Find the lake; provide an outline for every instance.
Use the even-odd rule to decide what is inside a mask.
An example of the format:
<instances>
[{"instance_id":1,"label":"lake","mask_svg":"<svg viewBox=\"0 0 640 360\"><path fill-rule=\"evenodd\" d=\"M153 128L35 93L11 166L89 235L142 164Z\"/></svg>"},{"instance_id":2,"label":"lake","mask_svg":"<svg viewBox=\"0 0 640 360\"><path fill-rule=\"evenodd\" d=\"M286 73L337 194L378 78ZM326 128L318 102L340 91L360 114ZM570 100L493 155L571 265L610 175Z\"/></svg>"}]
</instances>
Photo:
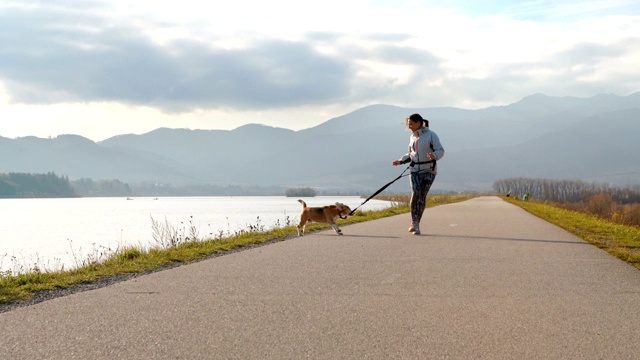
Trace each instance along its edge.
<instances>
[{"instance_id":1,"label":"lake","mask_svg":"<svg viewBox=\"0 0 640 360\"><path fill-rule=\"evenodd\" d=\"M0 271L17 273L29 271L35 268L52 271L73 268L90 258L99 258L127 245L145 248L157 246L152 225L152 219L159 224L167 224L187 236L191 227L197 230L199 238L214 238L257 227L266 230L279 226L297 224L301 207L296 198L283 196L249 197L136 197L129 200L122 198L10 199L0 199ZM321 206L333 204L338 201L344 203L353 209L365 200L356 196L319 196L305 199L308 206ZM388 201L371 200L358 209L363 211L384 209L391 205Z\"/></svg>"}]
</instances>

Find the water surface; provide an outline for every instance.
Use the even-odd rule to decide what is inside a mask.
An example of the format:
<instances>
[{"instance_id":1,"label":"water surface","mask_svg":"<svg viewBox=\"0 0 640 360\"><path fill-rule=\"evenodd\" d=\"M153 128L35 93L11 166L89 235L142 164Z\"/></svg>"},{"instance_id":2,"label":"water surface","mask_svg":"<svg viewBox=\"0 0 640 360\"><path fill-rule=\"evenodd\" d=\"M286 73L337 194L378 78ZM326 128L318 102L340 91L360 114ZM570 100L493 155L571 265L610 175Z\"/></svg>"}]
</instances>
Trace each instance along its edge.
<instances>
[{"instance_id":1,"label":"water surface","mask_svg":"<svg viewBox=\"0 0 640 360\"><path fill-rule=\"evenodd\" d=\"M263 197L168 197L164 198L138 197L128 200L124 198L23 199L0 199L0 272L9 270L16 272L36 266L50 270L74 267L84 260L130 245L146 248L157 245L153 236L152 218L159 223L166 224L187 234L192 224L197 230L200 238L209 238L257 227L266 229L296 223L301 207L296 198L273 196ZM324 206L340 201L354 208L365 200L355 196L320 196L304 199L309 206ZM375 210L389 207L389 202L370 199L360 210Z\"/></svg>"}]
</instances>

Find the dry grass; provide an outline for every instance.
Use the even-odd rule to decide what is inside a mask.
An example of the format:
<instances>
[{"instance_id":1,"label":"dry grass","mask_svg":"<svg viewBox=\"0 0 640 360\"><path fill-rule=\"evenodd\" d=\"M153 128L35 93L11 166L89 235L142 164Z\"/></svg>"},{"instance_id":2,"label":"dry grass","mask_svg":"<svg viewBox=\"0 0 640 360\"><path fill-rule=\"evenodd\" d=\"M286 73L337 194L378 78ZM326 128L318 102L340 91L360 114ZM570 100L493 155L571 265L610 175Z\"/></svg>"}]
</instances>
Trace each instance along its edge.
<instances>
[{"instance_id":1,"label":"dry grass","mask_svg":"<svg viewBox=\"0 0 640 360\"><path fill-rule=\"evenodd\" d=\"M595 215L584 213L563 208L549 204L533 202L532 201L524 202L517 199L504 197L505 200L518 206L529 212L566 230L619 258L631 264L640 270L640 228L636 226L632 226L617 224L612 221L601 218Z\"/></svg>"}]
</instances>

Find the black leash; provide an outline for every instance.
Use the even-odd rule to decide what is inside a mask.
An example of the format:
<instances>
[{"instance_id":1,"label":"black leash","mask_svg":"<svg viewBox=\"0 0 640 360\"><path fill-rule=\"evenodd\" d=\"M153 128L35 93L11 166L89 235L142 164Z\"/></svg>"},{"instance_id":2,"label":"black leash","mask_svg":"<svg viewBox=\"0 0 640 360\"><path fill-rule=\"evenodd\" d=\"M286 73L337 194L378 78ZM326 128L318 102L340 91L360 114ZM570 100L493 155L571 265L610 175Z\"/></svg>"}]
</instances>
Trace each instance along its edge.
<instances>
[{"instance_id":1,"label":"black leash","mask_svg":"<svg viewBox=\"0 0 640 360\"><path fill-rule=\"evenodd\" d=\"M357 207L352 210L352 211L348 214L352 216L355 212L356 210L378 194L384 190L393 183L402 177L410 174L403 174L414 164L411 164L396 178L390 182L385 185L374 193L374 194L369 197L362 203Z\"/></svg>"},{"instance_id":2,"label":"black leash","mask_svg":"<svg viewBox=\"0 0 640 360\"><path fill-rule=\"evenodd\" d=\"M385 185L370 196L362 203L357 207L352 210L349 214L351 217L355 212L356 210L378 194L383 191L389 186L396 181L405 176L407 176L410 174L404 174L407 170L415 165L418 165L430 163L436 163L436 160L428 160L430 161L419 162L415 162L411 161L408 167L396 178L390 182Z\"/></svg>"}]
</instances>

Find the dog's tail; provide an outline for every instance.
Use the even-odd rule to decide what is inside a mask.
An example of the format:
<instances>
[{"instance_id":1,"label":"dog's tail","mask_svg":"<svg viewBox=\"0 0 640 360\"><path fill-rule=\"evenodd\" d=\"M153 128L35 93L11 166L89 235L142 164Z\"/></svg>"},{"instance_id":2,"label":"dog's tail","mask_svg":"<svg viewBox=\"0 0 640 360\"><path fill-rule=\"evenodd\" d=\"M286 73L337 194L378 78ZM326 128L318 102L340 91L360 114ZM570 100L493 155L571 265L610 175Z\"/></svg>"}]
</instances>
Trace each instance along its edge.
<instances>
[{"instance_id":1,"label":"dog's tail","mask_svg":"<svg viewBox=\"0 0 640 360\"><path fill-rule=\"evenodd\" d=\"M308 207L307 206L307 205L303 200L299 199L297 201L301 203L304 208Z\"/></svg>"}]
</instances>

